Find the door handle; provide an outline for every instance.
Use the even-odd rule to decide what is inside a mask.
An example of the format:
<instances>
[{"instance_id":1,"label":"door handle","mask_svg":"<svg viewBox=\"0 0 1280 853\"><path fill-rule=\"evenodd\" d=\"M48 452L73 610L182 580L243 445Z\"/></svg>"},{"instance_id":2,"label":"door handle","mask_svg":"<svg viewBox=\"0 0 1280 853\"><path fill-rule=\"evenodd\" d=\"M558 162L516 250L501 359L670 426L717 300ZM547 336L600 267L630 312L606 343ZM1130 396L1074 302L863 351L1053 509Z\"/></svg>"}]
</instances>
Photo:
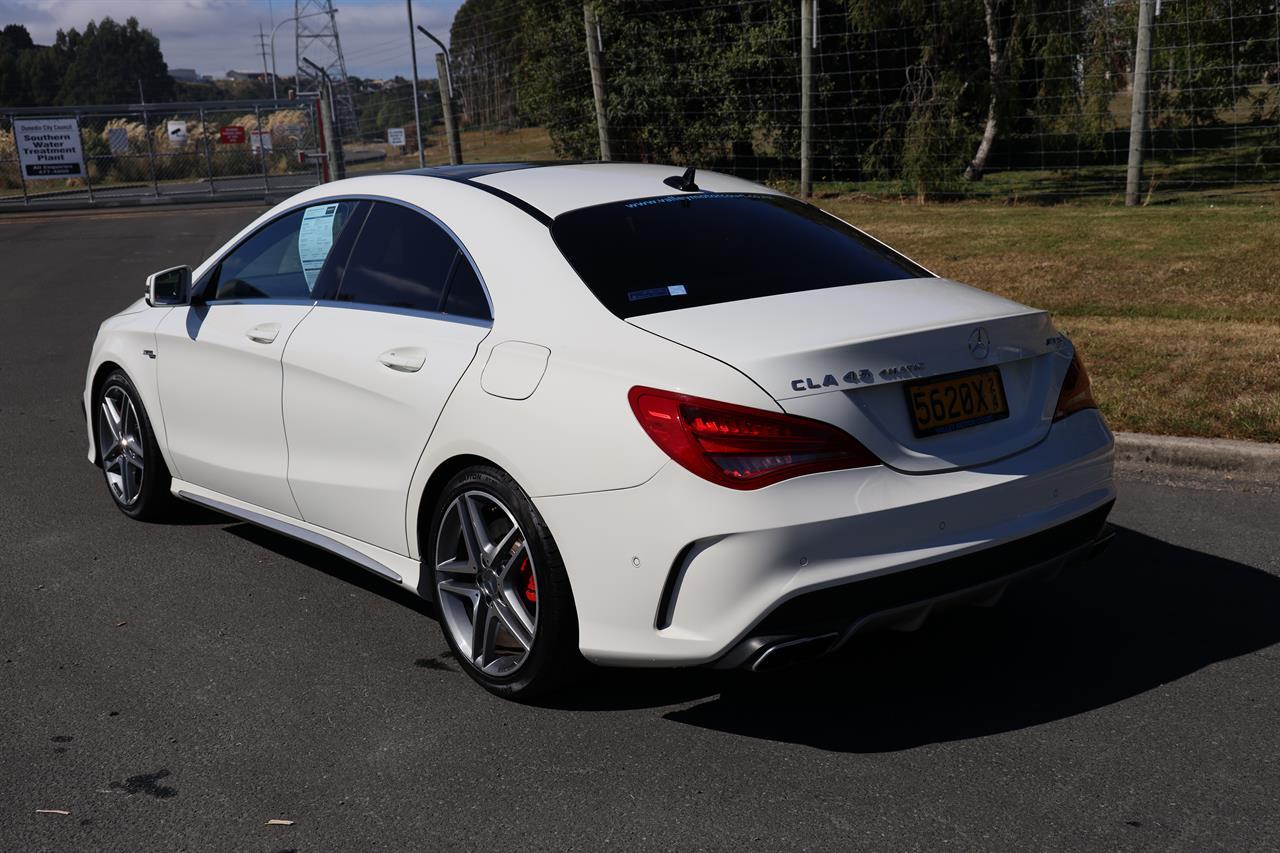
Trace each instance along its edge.
<instances>
[{"instance_id":1,"label":"door handle","mask_svg":"<svg viewBox=\"0 0 1280 853\"><path fill-rule=\"evenodd\" d=\"M276 339L281 327L280 323L273 322L260 324L251 328L245 332L246 337L255 342L263 344L271 344Z\"/></svg>"},{"instance_id":2,"label":"door handle","mask_svg":"<svg viewBox=\"0 0 1280 853\"><path fill-rule=\"evenodd\" d=\"M393 370L409 373L415 372L422 368L425 362L426 353L423 349L415 347L406 347L387 350L378 356L378 361L383 365Z\"/></svg>"}]
</instances>

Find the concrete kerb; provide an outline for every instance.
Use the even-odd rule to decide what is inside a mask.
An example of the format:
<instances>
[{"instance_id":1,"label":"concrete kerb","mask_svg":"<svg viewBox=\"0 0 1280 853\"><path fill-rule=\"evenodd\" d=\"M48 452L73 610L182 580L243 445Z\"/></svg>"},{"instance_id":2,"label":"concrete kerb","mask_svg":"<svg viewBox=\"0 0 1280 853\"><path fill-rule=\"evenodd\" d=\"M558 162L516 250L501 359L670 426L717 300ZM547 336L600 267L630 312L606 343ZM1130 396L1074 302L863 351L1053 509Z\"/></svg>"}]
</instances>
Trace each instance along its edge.
<instances>
[{"instance_id":1,"label":"concrete kerb","mask_svg":"<svg viewBox=\"0 0 1280 853\"><path fill-rule=\"evenodd\" d=\"M1116 459L1120 465L1148 465L1246 476L1253 479L1280 482L1280 444L1222 439L1193 438L1132 433L1116 433Z\"/></svg>"}]
</instances>

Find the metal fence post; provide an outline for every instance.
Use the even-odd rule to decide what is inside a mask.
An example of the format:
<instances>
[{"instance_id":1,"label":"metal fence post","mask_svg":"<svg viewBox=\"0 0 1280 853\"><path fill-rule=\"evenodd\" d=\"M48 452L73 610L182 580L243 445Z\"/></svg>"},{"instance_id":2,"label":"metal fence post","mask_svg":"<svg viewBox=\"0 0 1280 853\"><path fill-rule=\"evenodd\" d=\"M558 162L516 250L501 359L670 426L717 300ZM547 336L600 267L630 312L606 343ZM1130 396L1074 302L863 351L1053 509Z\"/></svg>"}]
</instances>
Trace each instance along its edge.
<instances>
[{"instance_id":1,"label":"metal fence post","mask_svg":"<svg viewBox=\"0 0 1280 853\"><path fill-rule=\"evenodd\" d=\"M263 136L263 132L260 108L256 103L254 107L255 119L255 131L257 132L259 144L258 148L262 166L262 173L264 181L264 200L270 191L266 155L266 144Z\"/></svg>"},{"instance_id":2,"label":"metal fence post","mask_svg":"<svg viewBox=\"0 0 1280 853\"><path fill-rule=\"evenodd\" d=\"M449 74L444 53L437 53L436 58L438 87L442 103L446 134L451 164L457 165L462 163L462 157L457 117L454 110Z\"/></svg>"},{"instance_id":3,"label":"metal fence post","mask_svg":"<svg viewBox=\"0 0 1280 853\"><path fill-rule=\"evenodd\" d=\"M29 197L21 160L21 156L18 149L16 128L14 115L10 114L7 119L9 119L10 131L13 137L16 162L22 190L24 206L29 206Z\"/></svg>"},{"instance_id":4,"label":"metal fence post","mask_svg":"<svg viewBox=\"0 0 1280 853\"><path fill-rule=\"evenodd\" d=\"M1147 115L1152 28L1152 0L1140 0L1137 37L1132 86L1133 91L1125 203L1127 207L1139 205L1141 179Z\"/></svg>"},{"instance_id":5,"label":"metal fence post","mask_svg":"<svg viewBox=\"0 0 1280 853\"><path fill-rule=\"evenodd\" d=\"M599 24L591 0L583 3L584 15L584 26L598 130L600 159L604 161L611 161L611 151L605 107L605 84L599 40Z\"/></svg>"},{"instance_id":6,"label":"metal fence post","mask_svg":"<svg viewBox=\"0 0 1280 853\"><path fill-rule=\"evenodd\" d=\"M88 160L84 162L85 176L85 182L88 195L88 200L90 204L94 203L92 184ZM78 111L75 115L77 132L79 135L81 132L81 115ZM79 140L83 146L83 135Z\"/></svg>"},{"instance_id":7,"label":"metal fence post","mask_svg":"<svg viewBox=\"0 0 1280 853\"><path fill-rule=\"evenodd\" d=\"M149 129L147 111L143 108L142 115L144 135L147 145L148 157L152 176L153 188L153 196L159 198L158 185L158 172L155 157L154 148Z\"/></svg>"},{"instance_id":8,"label":"metal fence post","mask_svg":"<svg viewBox=\"0 0 1280 853\"><path fill-rule=\"evenodd\" d=\"M812 0L800 0L801 8L800 25L801 45L800 163L800 198L809 198L812 190L810 147L811 141L811 91L812 51L811 39L812 21Z\"/></svg>"},{"instance_id":9,"label":"metal fence post","mask_svg":"<svg viewBox=\"0 0 1280 853\"><path fill-rule=\"evenodd\" d=\"M202 107L199 111L199 115L204 146L210 195L214 195L214 176L211 157L207 124L205 118L205 112Z\"/></svg>"}]
</instances>

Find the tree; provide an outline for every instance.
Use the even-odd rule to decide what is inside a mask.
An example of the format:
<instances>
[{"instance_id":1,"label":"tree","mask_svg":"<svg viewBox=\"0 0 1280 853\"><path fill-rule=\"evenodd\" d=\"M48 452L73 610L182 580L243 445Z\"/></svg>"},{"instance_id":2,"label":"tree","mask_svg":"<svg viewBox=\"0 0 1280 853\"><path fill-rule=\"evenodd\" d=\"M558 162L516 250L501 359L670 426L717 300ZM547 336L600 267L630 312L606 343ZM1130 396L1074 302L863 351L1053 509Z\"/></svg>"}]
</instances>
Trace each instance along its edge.
<instances>
[{"instance_id":1,"label":"tree","mask_svg":"<svg viewBox=\"0 0 1280 853\"><path fill-rule=\"evenodd\" d=\"M983 0L989 70L989 91L987 115L981 140L974 158L966 168L964 174L966 180L981 180L996 136L997 126L1000 120L999 109L1001 101L1000 93L1010 52L1009 41L1017 41L1024 19L1018 10L1014 10L1012 32L1002 48L998 30L995 6L997 0Z\"/></svg>"},{"instance_id":2,"label":"tree","mask_svg":"<svg viewBox=\"0 0 1280 853\"><path fill-rule=\"evenodd\" d=\"M61 104L87 104L132 102L137 98L139 82L148 100L164 100L172 97L174 86L161 52L158 39L148 30L140 28L136 18L130 17L123 26L106 16L99 23L89 22L81 36L73 29L66 33L59 32L54 48L64 48L71 58L58 97Z\"/></svg>"},{"instance_id":3,"label":"tree","mask_svg":"<svg viewBox=\"0 0 1280 853\"><path fill-rule=\"evenodd\" d=\"M148 30L141 28L135 18L130 18L122 26L108 17L88 24L82 33L74 29L59 31L52 46L35 46L24 26L8 25L0 33L0 105L21 106L42 106L132 102L137 100L140 80L148 99L163 100L173 97L175 83L169 76L157 38Z\"/></svg>"},{"instance_id":4,"label":"tree","mask_svg":"<svg viewBox=\"0 0 1280 853\"><path fill-rule=\"evenodd\" d=\"M468 122L484 126L515 126L519 120L518 104L515 77L523 51L524 0L466 0L456 13L450 31L452 71L455 88L461 89L465 118Z\"/></svg>"}]
</instances>

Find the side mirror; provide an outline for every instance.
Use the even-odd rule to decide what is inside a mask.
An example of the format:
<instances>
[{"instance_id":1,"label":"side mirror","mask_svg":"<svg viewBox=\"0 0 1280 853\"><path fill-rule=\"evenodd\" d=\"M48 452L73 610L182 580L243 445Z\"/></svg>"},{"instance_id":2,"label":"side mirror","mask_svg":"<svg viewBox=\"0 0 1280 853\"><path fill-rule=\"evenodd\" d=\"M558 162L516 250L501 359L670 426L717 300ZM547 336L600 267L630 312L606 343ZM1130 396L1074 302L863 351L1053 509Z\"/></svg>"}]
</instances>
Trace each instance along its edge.
<instances>
[{"instance_id":1,"label":"side mirror","mask_svg":"<svg viewBox=\"0 0 1280 853\"><path fill-rule=\"evenodd\" d=\"M151 307L181 304L185 302L191 285L191 267L183 265L171 268L148 275L146 282L146 301Z\"/></svg>"}]
</instances>

